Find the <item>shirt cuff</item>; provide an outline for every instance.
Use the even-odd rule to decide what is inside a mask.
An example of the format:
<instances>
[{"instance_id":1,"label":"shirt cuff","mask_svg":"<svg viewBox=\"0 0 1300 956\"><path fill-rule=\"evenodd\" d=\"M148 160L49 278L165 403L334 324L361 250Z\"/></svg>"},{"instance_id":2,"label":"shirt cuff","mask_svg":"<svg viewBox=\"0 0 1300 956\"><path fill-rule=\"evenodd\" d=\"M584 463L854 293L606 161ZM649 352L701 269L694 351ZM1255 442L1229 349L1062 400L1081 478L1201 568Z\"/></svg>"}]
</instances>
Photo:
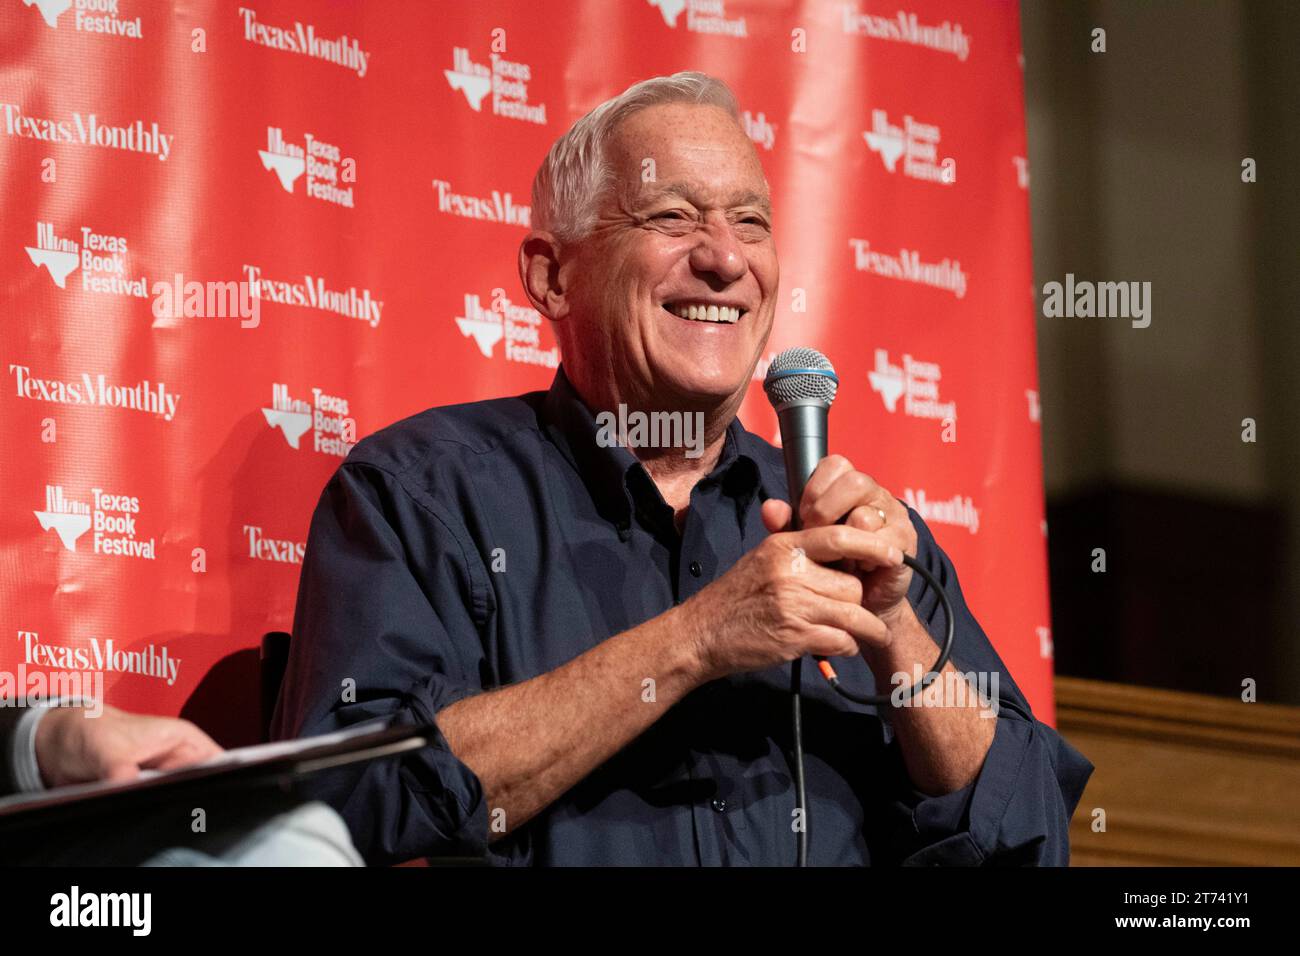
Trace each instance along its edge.
<instances>
[{"instance_id":1,"label":"shirt cuff","mask_svg":"<svg viewBox=\"0 0 1300 956\"><path fill-rule=\"evenodd\" d=\"M930 796L912 787L904 768L902 772L903 786L895 806L910 820L904 866L975 866L983 864L997 849L1002 840L1000 832L1013 794L1016 790L1034 730L1032 722L1006 706L1004 701L997 720L994 737L980 770L974 780L961 789L938 796Z\"/></svg>"},{"instance_id":2,"label":"shirt cuff","mask_svg":"<svg viewBox=\"0 0 1300 956\"><path fill-rule=\"evenodd\" d=\"M906 785L894 805L909 821L901 855L903 865L1017 865L1064 866L1069 864L1069 822L1095 767L1053 729L1004 699L1000 708L994 739L976 780L962 790L930 798Z\"/></svg>"},{"instance_id":3,"label":"shirt cuff","mask_svg":"<svg viewBox=\"0 0 1300 956\"><path fill-rule=\"evenodd\" d=\"M13 780L18 792L27 793L45 789L36 756L35 747L36 730L48 707L41 706L29 708L23 715L16 726L12 740L11 767Z\"/></svg>"},{"instance_id":4,"label":"shirt cuff","mask_svg":"<svg viewBox=\"0 0 1300 956\"><path fill-rule=\"evenodd\" d=\"M86 698L77 698L59 699L30 706L16 725L12 740L12 751L9 756L13 780L18 792L23 793L38 792L46 789L37 758L35 744L38 725L52 707L93 707L93 700Z\"/></svg>"}]
</instances>

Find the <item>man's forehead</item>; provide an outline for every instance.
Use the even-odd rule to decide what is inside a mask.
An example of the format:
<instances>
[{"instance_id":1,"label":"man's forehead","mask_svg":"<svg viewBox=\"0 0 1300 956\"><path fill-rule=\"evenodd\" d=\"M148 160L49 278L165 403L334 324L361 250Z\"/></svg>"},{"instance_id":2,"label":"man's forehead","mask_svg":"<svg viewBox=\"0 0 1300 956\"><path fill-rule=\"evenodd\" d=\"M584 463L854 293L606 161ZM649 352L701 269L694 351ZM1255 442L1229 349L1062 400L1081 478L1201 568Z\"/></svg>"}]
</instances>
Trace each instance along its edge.
<instances>
[{"instance_id":1,"label":"man's forehead","mask_svg":"<svg viewBox=\"0 0 1300 956\"><path fill-rule=\"evenodd\" d=\"M767 195L767 181L753 143L734 116L712 104L662 103L633 114L616 127L605 150L619 172L620 185L639 194L646 194L660 182L675 183L680 190L690 186L722 193L737 191Z\"/></svg>"}]
</instances>

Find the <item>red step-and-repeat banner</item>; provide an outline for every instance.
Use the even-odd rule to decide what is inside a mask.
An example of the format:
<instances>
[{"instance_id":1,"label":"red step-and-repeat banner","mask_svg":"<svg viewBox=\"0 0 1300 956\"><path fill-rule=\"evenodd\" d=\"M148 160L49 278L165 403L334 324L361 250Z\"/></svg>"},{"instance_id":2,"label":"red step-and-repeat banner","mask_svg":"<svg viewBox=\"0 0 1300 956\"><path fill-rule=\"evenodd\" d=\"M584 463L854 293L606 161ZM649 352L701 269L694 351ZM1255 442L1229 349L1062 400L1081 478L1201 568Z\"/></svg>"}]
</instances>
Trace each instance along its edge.
<instances>
[{"instance_id":1,"label":"red step-and-repeat banner","mask_svg":"<svg viewBox=\"0 0 1300 956\"><path fill-rule=\"evenodd\" d=\"M519 289L515 250L530 224L531 179L550 144L578 117L637 80L687 69L708 71L732 85L772 187L783 285L769 356L793 344L821 348L841 374L831 444L923 515L958 568L969 603L1042 719L1054 720L1018 5L1014 2L768 0L0 0L0 450L0 668L12 685L59 672L101 674L107 702L135 710L192 716L226 743L254 740L258 726L257 650L263 632L289 629L309 519L323 485L358 438L428 406L547 388L559 358L553 334ZM741 414L750 429L774 438L776 422L756 379Z\"/></svg>"}]
</instances>

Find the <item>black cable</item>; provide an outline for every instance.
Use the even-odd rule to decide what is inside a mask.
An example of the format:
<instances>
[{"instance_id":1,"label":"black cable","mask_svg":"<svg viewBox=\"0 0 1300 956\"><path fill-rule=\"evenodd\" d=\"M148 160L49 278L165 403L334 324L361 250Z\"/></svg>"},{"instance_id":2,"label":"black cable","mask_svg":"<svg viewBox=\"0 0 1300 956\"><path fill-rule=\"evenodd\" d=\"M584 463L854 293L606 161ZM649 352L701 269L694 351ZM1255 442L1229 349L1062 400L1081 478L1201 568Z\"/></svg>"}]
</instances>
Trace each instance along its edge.
<instances>
[{"instance_id":1,"label":"black cable","mask_svg":"<svg viewBox=\"0 0 1300 956\"><path fill-rule=\"evenodd\" d=\"M803 809L798 822L799 826L797 845L797 867L807 867L808 828L802 738L801 703L801 686L802 658L792 661L792 684L791 688L795 779L796 779L797 807Z\"/></svg>"},{"instance_id":2,"label":"black cable","mask_svg":"<svg viewBox=\"0 0 1300 956\"><path fill-rule=\"evenodd\" d=\"M910 687L905 700L912 700L919 692L939 678L940 674L948 659L954 637L955 623L950 603L942 588L930 572L919 564L909 555L904 554L903 559L905 564L922 577L936 592L944 609L946 620L946 633L940 655L930 671ZM837 677L829 677L828 682L841 696L860 704L884 704L892 702L892 693L868 695L859 695L849 691L841 686ZM825 661L825 657L817 657L818 662Z\"/></svg>"},{"instance_id":3,"label":"black cable","mask_svg":"<svg viewBox=\"0 0 1300 956\"><path fill-rule=\"evenodd\" d=\"M801 704L801 684L802 658L792 662L792 709L797 809L801 810L796 866L807 867L808 830L810 823L806 797L802 737ZM911 700L922 690L938 679L948 660L954 638L955 620L949 599L934 576L909 555L903 554L903 562L921 577L937 594L946 616L946 633L938 659L929 672L911 686L906 699ZM833 672L825 675L831 686L840 696L860 704L877 705L891 703L893 694L858 695L842 687ZM820 662L826 662L824 657L814 656Z\"/></svg>"}]
</instances>

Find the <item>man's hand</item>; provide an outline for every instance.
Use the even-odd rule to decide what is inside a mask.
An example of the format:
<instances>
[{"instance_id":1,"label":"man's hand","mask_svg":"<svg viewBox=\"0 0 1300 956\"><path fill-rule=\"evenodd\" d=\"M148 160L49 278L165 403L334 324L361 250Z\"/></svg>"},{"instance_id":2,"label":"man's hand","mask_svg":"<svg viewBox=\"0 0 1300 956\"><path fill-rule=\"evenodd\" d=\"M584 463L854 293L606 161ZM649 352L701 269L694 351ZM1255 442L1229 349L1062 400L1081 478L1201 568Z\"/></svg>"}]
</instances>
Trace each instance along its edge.
<instances>
[{"instance_id":1,"label":"man's hand","mask_svg":"<svg viewBox=\"0 0 1300 956\"><path fill-rule=\"evenodd\" d=\"M928 795L948 794L969 784L978 775L995 736L995 720L980 719L988 714L974 688L966 697L947 701L941 696L945 685L941 680L920 695L927 706L895 707L889 711L908 775L916 789ZM870 477L856 470L848 460L838 455L823 459L810 477L800 502L800 519L805 530L847 527L915 557L918 537L905 506ZM888 640L863 646L863 655L874 674L878 689L898 685L894 681L900 674L909 689L908 675L932 668L937 646L906 600L913 571L900 562L884 566L859 561L841 566L852 570L862 589L862 603L887 626ZM767 501L763 517L769 528L787 526L792 513L789 504ZM949 678L961 677L950 659L942 670Z\"/></svg>"},{"instance_id":2,"label":"man's hand","mask_svg":"<svg viewBox=\"0 0 1300 956\"><path fill-rule=\"evenodd\" d=\"M849 460L839 455L831 455L820 462L807 482L800 503L801 527L810 529L834 525L842 519L847 526L862 530L914 558L917 546L917 535L904 505L869 476L856 470ZM883 567L853 560L842 565L857 575L863 586L862 606L887 622L894 620L906 610L906 595L912 579L912 570L901 562ZM788 503L768 500L764 507L764 519L770 529L787 527L792 513Z\"/></svg>"},{"instance_id":3,"label":"man's hand","mask_svg":"<svg viewBox=\"0 0 1300 956\"><path fill-rule=\"evenodd\" d=\"M768 500L762 513L771 535L742 557L733 567L679 608L695 643L702 682L735 673L762 670L809 654L821 656L856 656L869 647L886 647L891 638L886 623L864 606L863 585L859 575L828 567L839 561L851 560L854 571L870 568L883 574L895 572L903 555L882 536L857 526L830 525L793 532L778 530L788 523L789 505Z\"/></svg>"},{"instance_id":4,"label":"man's hand","mask_svg":"<svg viewBox=\"0 0 1300 956\"><path fill-rule=\"evenodd\" d=\"M89 718L82 707L54 707L40 719L35 740L37 762L46 785L53 786L102 780L123 781L135 778L141 769L168 770L207 760L221 753L222 749L198 727L186 720L130 714L105 705L102 716Z\"/></svg>"}]
</instances>

